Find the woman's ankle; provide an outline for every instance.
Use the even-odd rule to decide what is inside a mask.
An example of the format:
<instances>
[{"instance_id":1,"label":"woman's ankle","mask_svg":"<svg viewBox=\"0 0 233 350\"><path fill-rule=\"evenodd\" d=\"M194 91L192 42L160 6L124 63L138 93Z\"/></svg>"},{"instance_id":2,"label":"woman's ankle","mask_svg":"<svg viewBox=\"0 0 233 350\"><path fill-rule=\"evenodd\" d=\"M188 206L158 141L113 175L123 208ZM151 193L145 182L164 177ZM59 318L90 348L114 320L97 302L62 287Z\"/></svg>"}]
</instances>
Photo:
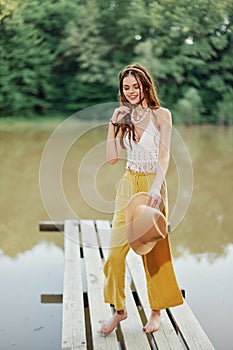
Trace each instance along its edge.
<instances>
[{"instance_id":1,"label":"woman's ankle","mask_svg":"<svg viewBox=\"0 0 233 350\"><path fill-rule=\"evenodd\" d=\"M152 311L151 309L152 313L156 313L159 317L161 315L161 311L159 310L152 309Z\"/></svg>"},{"instance_id":2,"label":"woman's ankle","mask_svg":"<svg viewBox=\"0 0 233 350\"><path fill-rule=\"evenodd\" d=\"M118 313L116 314L123 315L127 312L124 310L117 310L116 312Z\"/></svg>"}]
</instances>

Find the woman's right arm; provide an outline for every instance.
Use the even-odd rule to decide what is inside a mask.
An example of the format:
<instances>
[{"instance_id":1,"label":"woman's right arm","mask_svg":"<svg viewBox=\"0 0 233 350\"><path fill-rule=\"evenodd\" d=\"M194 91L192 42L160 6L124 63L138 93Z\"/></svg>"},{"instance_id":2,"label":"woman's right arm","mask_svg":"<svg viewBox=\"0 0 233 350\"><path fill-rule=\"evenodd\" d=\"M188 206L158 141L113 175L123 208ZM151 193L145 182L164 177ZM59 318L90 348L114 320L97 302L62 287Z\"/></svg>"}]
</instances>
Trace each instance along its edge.
<instances>
[{"instance_id":1,"label":"woman's right arm","mask_svg":"<svg viewBox=\"0 0 233 350\"><path fill-rule=\"evenodd\" d=\"M107 160L110 164L114 164L119 160L122 149L123 149L121 141L123 135L121 130L120 128L119 132L115 138L115 128L113 124L111 123L119 123L122 118L123 118L125 114L129 112L129 108L125 106L121 106L121 107L115 109L110 122L109 121L108 137L107 135L106 152Z\"/></svg>"}]
</instances>

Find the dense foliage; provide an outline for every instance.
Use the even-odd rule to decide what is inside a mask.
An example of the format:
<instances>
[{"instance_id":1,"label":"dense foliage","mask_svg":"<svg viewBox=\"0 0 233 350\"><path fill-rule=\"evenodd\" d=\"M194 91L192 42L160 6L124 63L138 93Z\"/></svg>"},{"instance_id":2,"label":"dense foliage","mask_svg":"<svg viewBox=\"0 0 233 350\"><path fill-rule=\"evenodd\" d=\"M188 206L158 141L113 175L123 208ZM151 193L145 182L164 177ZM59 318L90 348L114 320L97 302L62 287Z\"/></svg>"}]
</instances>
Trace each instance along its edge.
<instances>
[{"instance_id":1,"label":"dense foliage","mask_svg":"<svg viewBox=\"0 0 233 350\"><path fill-rule=\"evenodd\" d=\"M117 100L117 77L120 69L130 63L139 62L148 68L156 81L162 104L172 110L176 122L183 122L187 124L212 123L233 124L233 90L232 86L233 76L232 58L233 54L233 0L128 0L111 0L107 1L95 0L0 0L0 116L18 116L36 113L46 114L56 112L68 114L94 104Z\"/></svg>"}]
</instances>

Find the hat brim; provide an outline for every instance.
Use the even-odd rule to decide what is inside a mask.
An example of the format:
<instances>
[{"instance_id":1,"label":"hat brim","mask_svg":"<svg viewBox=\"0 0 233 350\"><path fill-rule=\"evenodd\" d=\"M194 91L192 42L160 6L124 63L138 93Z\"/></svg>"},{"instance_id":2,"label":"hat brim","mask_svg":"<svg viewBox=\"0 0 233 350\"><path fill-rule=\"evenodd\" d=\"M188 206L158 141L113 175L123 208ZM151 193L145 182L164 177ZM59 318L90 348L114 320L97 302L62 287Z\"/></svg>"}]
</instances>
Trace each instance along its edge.
<instances>
[{"instance_id":1,"label":"hat brim","mask_svg":"<svg viewBox=\"0 0 233 350\"><path fill-rule=\"evenodd\" d=\"M131 197L126 207L125 212L125 217L127 238L129 243L131 247L137 254L144 255L149 253L154 247L159 240L165 239L167 232L167 224L166 219L162 212L158 209L150 206L151 196L146 192L139 192Z\"/></svg>"}]
</instances>

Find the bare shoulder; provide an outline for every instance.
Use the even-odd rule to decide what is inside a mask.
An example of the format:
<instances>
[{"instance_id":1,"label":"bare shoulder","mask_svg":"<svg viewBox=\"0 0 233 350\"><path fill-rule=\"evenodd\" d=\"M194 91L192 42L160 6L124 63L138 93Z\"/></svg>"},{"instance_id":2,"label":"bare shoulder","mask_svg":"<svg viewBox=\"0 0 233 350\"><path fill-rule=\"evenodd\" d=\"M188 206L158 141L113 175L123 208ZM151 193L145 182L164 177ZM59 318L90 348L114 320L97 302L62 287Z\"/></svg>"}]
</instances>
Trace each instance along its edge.
<instances>
[{"instance_id":1,"label":"bare shoulder","mask_svg":"<svg viewBox=\"0 0 233 350\"><path fill-rule=\"evenodd\" d=\"M157 112L155 112L158 119L159 124L161 122L171 122L172 119L170 110L166 108L162 107L160 107L155 111Z\"/></svg>"}]
</instances>

